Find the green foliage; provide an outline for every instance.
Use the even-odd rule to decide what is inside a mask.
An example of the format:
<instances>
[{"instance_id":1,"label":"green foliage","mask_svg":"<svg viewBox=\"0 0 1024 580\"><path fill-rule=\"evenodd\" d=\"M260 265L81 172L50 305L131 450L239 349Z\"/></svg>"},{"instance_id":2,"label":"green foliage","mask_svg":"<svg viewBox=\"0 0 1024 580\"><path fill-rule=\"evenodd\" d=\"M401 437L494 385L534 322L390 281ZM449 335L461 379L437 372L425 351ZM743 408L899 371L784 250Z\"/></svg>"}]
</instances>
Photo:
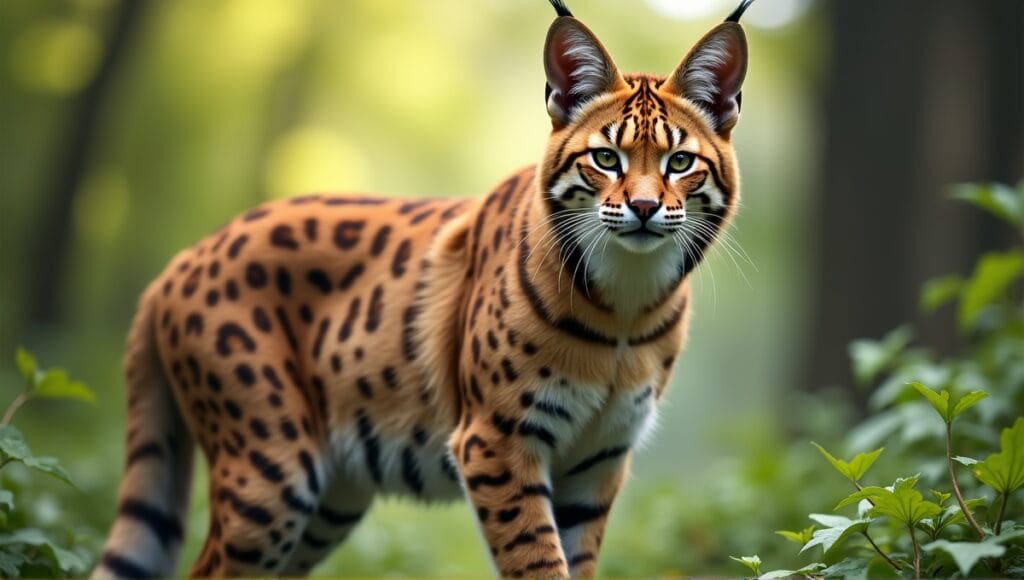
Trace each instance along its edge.
<instances>
[{"instance_id":1,"label":"green foliage","mask_svg":"<svg viewBox=\"0 0 1024 580\"><path fill-rule=\"evenodd\" d=\"M975 465L975 474L979 480L1002 494L1012 494L1024 485L1024 417L1018 419L1012 427L1003 430L1000 438L1001 446L1001 451L988 456L985 460Z\"/></svg>"},{"instance_id":2,"label":"green foliage","mask_svg":"<svg viewBox=\"0 0 1024 580\"><path fill-rule=\"evenodd\" d=\"M867 512L871 517L888 516L908 526L915 526L926 518L931 518L942 513L942 507L938 504L924 500L922 495L916 488L920 475L915 475L908 478L901 478L896 481L891 488L885 487L871 486L861 489L845 498L836 506L836 510L866 499L872 506Z\"/></svg>"},{"instance_id":3,"label":"green foliage","mask_svg":"<svg viewBox=\"0 0 1024 580\"><path fill-rule=\"evenodd\" d=\"M18 348L16 354L17 365L28 386L26 391L33 397L67 399L78 400L91 403L95 402L95 393L81 382L71 380L66 370L57 368L40 370L34 357L23 348Z\"/></svg>"},{"instance_id":4,"label":"green foliage","mask_svg":"<svg viewBox=\"0 0 1024 580\"><path fill-rule=\"evenodd\" d=\"M821 546L825 553L831 552L832 548L843 543L853 535L866 532L871 520L867 519L852 519L842 516L822 514L810 514L809 518L820 524L824 527L815 531L811 540L804 545L800 552L802 553L816 546Z\"/></svg>"},{"instance_id":5,"label":"green foliage","mask_svg":"<svg viewBox=\"0 0 1024 580\"><path fill-rule=\"evenodd\" d=\"M730 556L731 559L742 564L750 570L752 571L755 576L760 576L761 574L760 570L762 562L758 555L751 556L744 556L740 557Z\"/></svg>"},{"instance_id":6,"label":"green foliage","mask_svg":"<svg viewBox=\"0 0 1024 580\"><path fill-rule=\"evenodd\" d=\"M800 531L778 530L775 533L801 546L801 547L810 541L816 528L816 525L812 525L805 528Z\"/></svg>"},{"instance_id":7,"label":"green foliage","mask_svg":"<svg viewBox=\"0 0 1024 580\"><path fill-rule=\"evenodd\" d=\"M93 559L91 550L76 544L78 539L72 531L67 531L63 542L54 541L52 532L45 531L33 522L33 510L20 510L15 494L25 491L25 486L14 479L5 477L0 492L0 574L4 577L57 577L86 574ZM71 486L70 476L54 457L34 455L20 430L9 424L24 404L34 398L49 398L68 399L92 402L95 398L92 392L80 382L72 381L66 371L58 369L41 370L32 354L19 348L14 360L25 382L25 389L9 406L0 422L0 470L12 464L19 464L36 471L44 473Z\"/></svg>"},{"instance_id":8,"label":"green foliage","mask_svg":"<svg viewBox=\"0 0 1024 580\"><path fill-rule=\"evenodd\" d=\"M951 198L969 202L981 208L991 214L1004 220L1018 229L1024 229L1024 181L1015 188L1004 184L962 184L955 187L951 194Z\"/></svg>"},{"instance_id":9,"label":"green foliage","mask_svg":"<svg viewBox=\"0 0 1024 580\"><path fill-rule=\"evenodd\" d=\"M970 277L948 276L926 283L921 295L921 308L929 313L952 304L967 347L961 356L939 360L925 350L913 346L910 327L901 327L878 341L857 340L850 348L854 376L861 385L877 384L869 402L875 414L854 427L847 440L850 448L876 450L855 455L848 463L814 442L824 459L855 488L835 505L835 510L857 509L855 515L810 514L810 519L820 525L806 541L803 532L777 532L788 540L801 544L800 554L820 545L827 567L798 575L830 577L858 577L890 574L922 576L974 575L1024 577L1024 513L1016 494L1024 484L1024 310L1019 303L1024 275L1024 252L1016 248L981 256ZM960 186L953 195L985 209L1024 232L1024 182L1015 190L1005 186ZM901 475L892 485L860 485L867 471L879 458L883 441L888 449L880 470ZM958 465L970 468L975 478L958 475ZM927 543L919 544L919 536L927 536ZM928 499L918 488L929 489ZM935 422L933 411L944 423Z\"/></svg>"},{"instance_id":10,"label":"green foliage","mask_svg":"<svg viewBox=\"0 0 1024 580\"><path fill-rule=\"evenodd\" d=\"M849 462L844 461L836 458L820 445L813 442L812 443L837 471L853 483L857 483L878 458L884 450L884 448L880 448L868 453L859 453Z\"/></svg>"},{"instance_id":11,"label":"green foliage","mask_svg":"<svg viewBox=\"0 0 1024 580\"><path fill-rule=\"evenodd\" d=\"M921 547L926 551L932 552L936 550L942 550L951 555L961 573L965 575L969 574L979 560L985 557L1001 557L1007 549L992 539L981 542L951 542L947 540L937 540Z\"/></svg>"},{"instance_id":12,"label":"green foliage","mask_svg":"<svg viewBox=\"0 0 1024 580\"><path fill-rule=\"evenodd\" d=\"M0 429L0 467L6 466L10 462L17 462L71 484L68 474L59 464L56 458L44 456L34 456L20 431L12 425L2 425Z\"/></svg>"},{"instance_id":13,"label":"green foliage","mask_svg":"<svg viewBox=\"0 0 1024 580\"><path fill-rule=\"evenodd\" d=\"M947 424L951 424L955 418L976 405L989 395L983 391L971 391L952 402L950 392L944 389L939 393L916 381L910 384L914 389L927 399L931 405L939 414Z\"/></svg>"}]
</instances>

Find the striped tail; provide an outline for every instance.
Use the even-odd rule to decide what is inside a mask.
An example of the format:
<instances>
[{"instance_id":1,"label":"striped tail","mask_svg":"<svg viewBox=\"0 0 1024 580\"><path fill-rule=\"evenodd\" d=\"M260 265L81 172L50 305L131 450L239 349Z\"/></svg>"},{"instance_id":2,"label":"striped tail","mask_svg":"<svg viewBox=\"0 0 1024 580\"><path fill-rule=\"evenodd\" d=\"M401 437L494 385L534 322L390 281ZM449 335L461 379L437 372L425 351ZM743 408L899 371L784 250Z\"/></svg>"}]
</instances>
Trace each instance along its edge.
<instances>
[{"instance_id":1,"label":"striped tail","mask_svg":"<svg viewBox=\"0 0 1024 580\"><path fill-rule=\"evenodd\" d=\"M104 548L102 559L93 573L93 578L123 578L162 577L174 574L181 544L188 509L192 462L193 442L179 412L167 378L164 374L155 343L155 284L144 293L130 332L125 363L128 408L125 469L118 493L118 513Z\"/></svg>"}]
</instances>

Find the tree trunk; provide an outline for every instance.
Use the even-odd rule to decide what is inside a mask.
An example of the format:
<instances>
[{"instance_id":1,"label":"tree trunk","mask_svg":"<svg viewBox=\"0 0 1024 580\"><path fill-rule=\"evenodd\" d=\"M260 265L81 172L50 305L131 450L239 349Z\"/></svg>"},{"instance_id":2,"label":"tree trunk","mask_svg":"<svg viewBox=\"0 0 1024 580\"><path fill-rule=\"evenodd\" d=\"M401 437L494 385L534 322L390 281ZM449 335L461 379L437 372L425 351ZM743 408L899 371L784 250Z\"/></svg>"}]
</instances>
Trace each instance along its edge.
<instances>
[{"instance_id":1,"label":"tree trunk","mask_svg":"<svg viewBox=\"0 0 1024 580\"><path fill-rule=\"evenodd\" d=\"M1016 0L899 2L866 0L827 2L832 29L832 56L824 99L824 162L818 198L814 271L817 276L803 386L808 389L852 383L846 346L854 338L881 336L901 323L914 322L917 342L944 352L957 347L957 337L950 313L922 320L917 306L919 288L926 279L949 273L967 273L979 252L1011 243L1013 232L976 210L945 198L950 184L966 181L1001 181L1015 184L1022 176L1024 125L1024 49L1019 28L1024 19L1024 4ZM867 393L859 390L854 396L863 412Z\"/></svg>"},{"instance_id":2,"label":"tree trunk","mask_svg":"<svg viewBox=\"0 0 1024 580\"><path fill-rule=\"evenodd\" d=\"M106 50L95 75L75 102L67 135L63 142L63 148L54 155L57 161L49 190L44 202L48 210L41 215L40 222L33 229L33 242L34 266L29 275L30 292L27 297L27 311L31 322L51 323L58 319L61 296L67 295L64 285L68 275L68 256L74 233L72 211L76 190L87 169L91 150L98 132L104 99L114 81L120 63L127 50L132 32L138 25L147 2L143 0L126 0L118 4Z\"/></svg>"}]
</instances>

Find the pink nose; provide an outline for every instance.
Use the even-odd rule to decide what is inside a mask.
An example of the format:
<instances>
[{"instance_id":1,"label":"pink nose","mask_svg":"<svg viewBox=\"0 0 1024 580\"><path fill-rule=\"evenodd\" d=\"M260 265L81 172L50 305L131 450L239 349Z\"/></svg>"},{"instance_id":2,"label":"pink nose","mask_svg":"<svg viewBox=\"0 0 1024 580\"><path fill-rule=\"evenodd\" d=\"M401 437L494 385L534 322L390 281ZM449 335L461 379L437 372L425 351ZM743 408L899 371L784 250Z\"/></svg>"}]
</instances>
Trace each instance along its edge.
<instances>
[{"instance_id":1,"label":"pink nose","mask_svg":"<svg viewBox=\"0 0 1024 580\"><path fill-rule=\"evenodd\" d=\"M643 221L645 221L651 217L660 207L660 202L648 199L631 199L628 203L629 208Z\"/></svg>"}]
</instances>

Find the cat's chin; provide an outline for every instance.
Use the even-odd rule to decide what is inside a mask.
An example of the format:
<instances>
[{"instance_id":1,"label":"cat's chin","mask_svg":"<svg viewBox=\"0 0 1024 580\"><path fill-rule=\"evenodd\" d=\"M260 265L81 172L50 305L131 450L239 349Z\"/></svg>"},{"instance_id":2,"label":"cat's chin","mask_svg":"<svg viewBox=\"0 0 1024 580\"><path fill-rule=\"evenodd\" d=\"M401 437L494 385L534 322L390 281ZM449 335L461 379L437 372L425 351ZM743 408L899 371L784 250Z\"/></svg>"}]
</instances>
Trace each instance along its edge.
<instances>
[{"instance_id":1,"label":"cat's chin","mask_svg":"<svg viewBox=\"0 0 1024 580\"><path fill-rule=\"evenodd\" d=\"M632 233L614 235L614 242L629 253L636 254L650 254L662 247L670 241L670 236L665 234L645 230Z\"/></svg>"}]
</instances>

